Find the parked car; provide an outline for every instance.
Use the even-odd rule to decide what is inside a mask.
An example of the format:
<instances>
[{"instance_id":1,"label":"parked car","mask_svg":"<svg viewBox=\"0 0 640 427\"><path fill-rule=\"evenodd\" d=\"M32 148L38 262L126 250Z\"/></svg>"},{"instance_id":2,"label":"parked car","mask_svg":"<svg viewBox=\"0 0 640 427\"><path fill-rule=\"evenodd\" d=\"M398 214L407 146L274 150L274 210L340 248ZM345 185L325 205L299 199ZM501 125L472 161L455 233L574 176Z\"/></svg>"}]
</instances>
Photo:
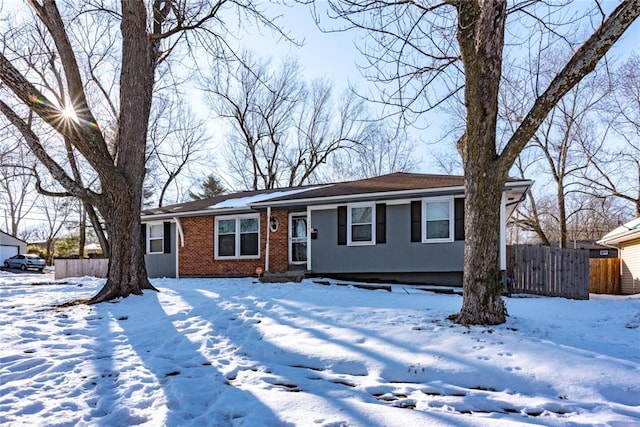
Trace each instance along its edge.
<instances>
[{"instance_id":1,"label":"parked car","mask_svg":"<svg viewBox=\"0 0 640 427\"><path fill-rule=\"evenodd\" d=\"M31 254L19 254L4 260L4 266L10 268L19 268L23 270L32 269L36 269L42 272L46 266L45 261L37 255Z\"/></svg>"}]
</instances>

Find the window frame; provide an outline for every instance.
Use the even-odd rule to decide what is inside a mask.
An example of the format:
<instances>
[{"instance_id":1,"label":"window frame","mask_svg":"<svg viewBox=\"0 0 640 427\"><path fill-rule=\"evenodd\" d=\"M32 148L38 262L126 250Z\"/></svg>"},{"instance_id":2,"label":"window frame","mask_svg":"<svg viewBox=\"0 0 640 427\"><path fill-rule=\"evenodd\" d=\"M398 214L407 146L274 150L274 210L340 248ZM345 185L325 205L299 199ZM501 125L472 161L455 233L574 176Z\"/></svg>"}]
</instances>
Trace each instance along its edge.
<instances>
[{"instance_id":1,"label":"window frame","mask_svg":"<svg viewBox=\"0 0 640 427\"><path fill-rule=\"evenodd\" d=\"M347 246L367 246L376 245L376 202L361 202L359 203L355 203L347 204ZM371 209L371 221L368 223L355 223L355 225L360 225L369 224L371 228L371 239L367 241L352 241L352 228L354 224L352 221L352 210L356 208L362 208L364 207Z\"/></svg>"},{"instance_id":2,"label":"window frame","mask_svg":"<svg viewBox=\"0 0 640 427\"><path fill-rule=\"evenodd\" d=\"M288 214L288 260L289 264L296 265L304 265L308 263L309 257L310 241L309 222L309 215L305 212L293 212ZM293 237L293 231L294 217L299 219L304 217L306 229L306 236L304 237L304 241L299 237ZM303 261L293 261L293 245L297 243L306 243L306 259Z\"/></svg>"},{"instance_id":3,"label":"window frame","mask_svg":"<svg viewBox=\"0 0 640 427\"><path fill-rule=\"evenodd\" d=\"M252 214L230 215L215 216L214 227L214 259L219 260L260 259L260 213L253 213ZM234 255L228 256L223 256L219 255L219 237L220 235L218 226L219 222L226 220L235 220L234 243ZM241 247L241 235L246 234L257 234L257 255L240 255ZM241 219L257 219L257 231L248 233L241 232ZM223 235L230 235L233 233L226 233Z\"/></svg>"},{"instance_id":4,"label":"window frame","mask_svg":"<svg viewBox=\"0 0 640 427\"><path fill-rule=\"evenodd\" d=\"M164 232L164 222L150 222L145 224L147 228L146 233L146 254L163 254L164 252L165 239ZM160 251L151 251L151 240L161 240L162 243ZM161 237L152 237L152 228L158 226L161 230Z\"/></svg>"},{"instance_id":5,"label":"window frame","mask_svg":"<svg viewBox=\"0 0 640 427\"><path fill-rule=\"evenodd\" d=\"M439 196L435 197L423 198L421 201L421 213L422 243L450 243L455 241L455 213L454 196ZM449 221L449 237L445 238L428 238L427 233L428 229L427 224L427 205L431 203L441 203L447 201L449 209L449 215L447 220ZM436 219L440 221L444 219Z\"/></svg>"}]
</instances>

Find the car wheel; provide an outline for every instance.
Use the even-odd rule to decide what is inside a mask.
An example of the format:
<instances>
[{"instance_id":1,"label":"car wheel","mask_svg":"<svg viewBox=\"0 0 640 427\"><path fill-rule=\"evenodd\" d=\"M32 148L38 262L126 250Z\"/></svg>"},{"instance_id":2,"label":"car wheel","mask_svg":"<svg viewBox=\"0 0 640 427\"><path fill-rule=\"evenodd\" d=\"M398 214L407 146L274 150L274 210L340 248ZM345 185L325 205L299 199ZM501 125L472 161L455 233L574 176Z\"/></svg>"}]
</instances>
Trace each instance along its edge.
<instances>
[{"instance_id":1,"label":"car wheel","mask_svg":"<svg viewBox=\"0 0 640 427\"><path fill-rule=\"evenodd\" d=\"M9 263L8 262L4 262L4 267L9 268Z\"/></svg>"},{"instance_id":2,"label":"car wheel","mask_svg":"<svg viewBox=\"0 0 640 427\"><path fill-rule=\"evenodd\" d=\"M25 271L26 269L26 265L24 264L22 264L20 268L21 268L21 270Z\"/></svg>"}]
</instances>

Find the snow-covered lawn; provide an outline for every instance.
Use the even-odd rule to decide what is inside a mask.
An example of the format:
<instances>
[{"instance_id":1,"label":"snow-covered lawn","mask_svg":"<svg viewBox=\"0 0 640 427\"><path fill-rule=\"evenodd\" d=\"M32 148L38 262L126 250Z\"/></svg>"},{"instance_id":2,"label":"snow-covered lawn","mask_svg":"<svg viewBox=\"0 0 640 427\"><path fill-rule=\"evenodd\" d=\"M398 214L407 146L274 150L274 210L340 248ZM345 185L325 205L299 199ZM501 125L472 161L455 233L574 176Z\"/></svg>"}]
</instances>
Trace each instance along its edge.
<instances>
[{"instance_id":1,"label":"snow-covered lawn","mask_svg":"<svg viewBox=\"0 0 640 427\"><path fill-rule=\"evenodd\" d=\"M51 305L94 295L104 281L86 277L52 285L52 275L0 273L0 425L99 425L316 426L525 425L625 425L640 424L640 297L595 296L589 301L574 301L557 298L507 298L509 322L495 327L461 327L445 319L459 310L462 298L456 295L436 295L406 286L393 286L393 292L363 290L345 286L323 286L306 280L300 284L258 284L250 279L161 279L152 281L161 291L99 305L54 309Z\"/></svg>"}]
</instances>

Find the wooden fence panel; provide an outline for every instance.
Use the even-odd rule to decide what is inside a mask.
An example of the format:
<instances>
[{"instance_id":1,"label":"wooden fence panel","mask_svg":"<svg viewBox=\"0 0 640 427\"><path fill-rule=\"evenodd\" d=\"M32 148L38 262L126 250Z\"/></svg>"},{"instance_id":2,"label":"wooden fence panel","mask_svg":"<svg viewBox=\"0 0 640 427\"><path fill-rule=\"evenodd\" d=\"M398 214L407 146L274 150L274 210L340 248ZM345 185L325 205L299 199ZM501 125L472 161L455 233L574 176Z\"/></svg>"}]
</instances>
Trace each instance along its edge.
<instances>
[{"instance_id":1,"label":"wooden fence panel","mask_svg":"<svg viewBox=\"0 0 640 427\"><path fill-rule=\"evenodd\" d=\"M620 258L602 258L600 259L590 259L590 267L589 292L591 293L610 294L621 294Z\"/></svg>"},{"instance_id":2,"label":"wooden fence panel","mask_svg":"<svg viewBox=\"0 0 640 427\"><path fill-rule=\"evenodd\" d=\"M104 258L95 258L93 259L54 259L55 271L55 279L62 279L70 277L79 277L90 276L103 278L107 276L108 266L108 259Z\"/></svg>"},{"instance_id":3,"label":"wooden fence panel","mask_svg":"<svg viewBox=\"0 0 640 427\"><path fill-rule=\"evenodd\" d=\"M589 299L589 252L585 250L565 249L555 248L536 245L509 245L507 249L507 274L510 284L510 291L514 293L526 293L549 296L557 296L575 299Z\"/></svg>"}]
</instances>

